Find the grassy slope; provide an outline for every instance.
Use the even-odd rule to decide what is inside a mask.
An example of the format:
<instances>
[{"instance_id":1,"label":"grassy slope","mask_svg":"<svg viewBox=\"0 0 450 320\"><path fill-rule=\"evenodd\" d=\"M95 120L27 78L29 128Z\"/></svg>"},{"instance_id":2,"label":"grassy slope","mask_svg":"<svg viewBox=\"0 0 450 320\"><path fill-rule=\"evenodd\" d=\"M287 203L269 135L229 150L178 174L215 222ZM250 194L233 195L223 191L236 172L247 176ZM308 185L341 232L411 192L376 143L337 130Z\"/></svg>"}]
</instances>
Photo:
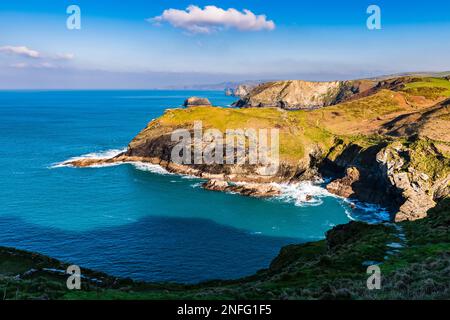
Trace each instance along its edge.
<instances>
[{"instance_id":1,"label":"grassy slope","mask_svg":"<svg viewBox=\"0 0 450 320\"><path fill-rule=\"evenodd\" d=\"M204 129L211 128L220 129L224 134L226 129L244 129L248 128L261 129L278 128L280 132L280 160L294 164L303 160L309 154L310 150L318 146L326 153L335 143L336 139L355 140L362 144L370 143L383 124L401 115L427 109L424 107L406 103L406 94L387 90L381 90L374 95L337 105L310 111L301 110L289 111L273 108L253 108L239 109L208 107L194 107L186 109L168 109L163 116L153 121L131 142L131 146L139 145L142 141L170 132L177 128L189 128L193 126L194 121L202 121ZM440 137L434 131L433 138ZM444 142L448 142L444 136ZM383 138L377 138L378 142Z\"/></svg>"},{"instance_id":2,"label":"grassy slope","mask_svg":"<svg viewBox=\"0 0 450 320\"><path fill-rule=\"evenodd\" d=\"M442 78L422 78L417 81L411 83L407 83L403 91L409 94L417 96L423 96L429 99L437 99L441 97L445 97L446 98L450 97L450 81L446 79Z\"/></svg>"}]
</instances>

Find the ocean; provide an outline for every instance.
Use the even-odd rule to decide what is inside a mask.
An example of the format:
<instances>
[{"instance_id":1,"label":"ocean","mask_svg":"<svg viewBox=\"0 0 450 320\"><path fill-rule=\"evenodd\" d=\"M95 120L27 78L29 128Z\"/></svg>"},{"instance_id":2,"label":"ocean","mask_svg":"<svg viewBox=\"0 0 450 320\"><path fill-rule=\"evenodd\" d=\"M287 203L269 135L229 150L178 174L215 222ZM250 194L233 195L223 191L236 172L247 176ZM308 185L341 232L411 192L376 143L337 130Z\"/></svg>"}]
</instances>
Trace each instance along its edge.
<instances>
[{"instance_id":1,"label":"ocean","mask_svg":"<svg viewBox=\"0 0 450 320\"><path fill-rule=\"evenodd\" d=\"M202 91L0 91L0 246L8 246L38 252L52 257L117 276L149 281L172 281L190 283L214 279L230 279L249 275L268 266L283 245L323 239L327 230L338 224L357 219L375 222L386 219L388 213L374 206L359 204L358 210L351 210L348 202L327 193L323 186L305 183L283 187L283 196L271 199L258 199L231 194L203 190L199 185L201 180L167 173L157 166L127 164L115 166L81 169L62 166L62 162L75 157L97 157L116 154L125 148L130 140L153 119L163 114L165 109L180 107L187 96L207 96L214 105L229 107L235 98L225 96L223 92ZM307 194L314 196L310 203L298 201Z\"/></svg>"}]
</instances>

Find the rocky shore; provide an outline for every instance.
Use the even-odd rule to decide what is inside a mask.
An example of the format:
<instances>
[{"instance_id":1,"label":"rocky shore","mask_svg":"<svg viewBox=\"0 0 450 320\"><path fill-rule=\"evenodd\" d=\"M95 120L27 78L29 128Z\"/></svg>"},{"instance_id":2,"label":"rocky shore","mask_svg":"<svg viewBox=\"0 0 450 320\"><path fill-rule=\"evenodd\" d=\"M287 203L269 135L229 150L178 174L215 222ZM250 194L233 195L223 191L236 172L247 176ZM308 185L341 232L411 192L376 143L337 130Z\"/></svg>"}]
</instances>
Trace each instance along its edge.
<instances>
[{"instance_id":1,"label":"rocky shore","mask_svg":"<svg viewBox=\"0 0 450 320\"><path fill-rule=\"evenodd\" d=\"M313 110L288 111L278 108L247 108L237 109L195 105L185 109L168 109L163 116L149 123L130 143L126 152L110 159L88 159L72 161L68 165L82 167L134 162L143 162L159 165L170 172L209 180L203 187L210 190L232 192L258 197L267 197L280 194L270 183L292 183L332 178L327 187L328 191L342 197L378 204L392 212L392 221L416 220L426 216L427 211L449 195L450 169L450 120L450 99L441 96L442 88L431 89L430 84L442 85L441 79L404 77L379 81L359 80L347 82L310 83L302 81L292 81L261 84L250 92L247 98L251 102L262 94L274 106L290 109L309 105ZM247 158L243 164L180 164L172 162L171 153L176 143L170 138L173 131L182 128L192 133L194 121L201 121L206 128L222 129L251 127L255 129L276 127L280 132L280 159L277 172L269 176L260 173L267 169L261 165L250 165ZM287 100L290 105L278 105L280 91Z\"/></svg>"},{"instance_id":2,"label":"rocky shore","mask_svg":"<svg viewBox=\"0 0 450 320\"><path fill-rule=\"evenodd\" d=\"M448 159L439 159L440 155L429 141L417 139L408 148L398 143L375 145L368 149L362 149L356 142L343 146L338 142L333 148L343 148L338 155L330 153L324 157L321 153L310 153L308 167L291 165L283 162L276 176L263 176L256 174L255 168L249 167L243 168L237 165L218 165L214 166L200 165L180 165L154 154L150 156L135 156L132 149L115 157L107 159L84 159L67 162L66 165L77 167L86 167L141 162L160 166L171 173L193 176L209 180L202 185L205 189L210 190L237 193L245 196L262 197L270 197L279 195L282 191L273 185L272 182L283 183L295 183L301 181L316 181L326 177L334 177L326 187L328 191L342 197L381 205L393 212L393 221L415 220L425 217L428 210L436 205L436 203L449 195L450 174L448 174ZM408 165L412 162L409 154L413 154L420 148L420 157L426 157L431 161L442 161L444 173L433 176ZM160 149L152 144L150 149ZM405 165L409 166L407 170L403 170Z\"/></svg>"}]
</instances>

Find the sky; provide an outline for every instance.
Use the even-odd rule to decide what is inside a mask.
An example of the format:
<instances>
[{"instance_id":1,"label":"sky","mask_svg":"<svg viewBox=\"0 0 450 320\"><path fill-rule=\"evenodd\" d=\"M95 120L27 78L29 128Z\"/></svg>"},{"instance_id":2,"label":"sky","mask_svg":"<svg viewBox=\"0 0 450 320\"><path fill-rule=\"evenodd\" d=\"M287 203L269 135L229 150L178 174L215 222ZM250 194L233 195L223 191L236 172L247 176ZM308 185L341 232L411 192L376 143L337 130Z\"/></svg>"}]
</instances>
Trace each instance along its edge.
<instances>
[{"instance_id":1,"label":"sky","mask_svg":"<svg viewBox=\"0 0 450 320\"><path fill-rule=\"evenodd\" d=\"M423 1L403 0L290 1L284 0L225 0L219 1L185 0L94 0L1 0L0 5L0 89L101 89L114 88L131 89L176 88L202 84L211 84L229 81L295 79L322 81L361 78L402 72L423 71L450 71L450 0ZM369 29L366 22L373 12L367 13L369 5L376 5L380 10L381 29ZM70 15L66 8L76 4L80 10L80 29L71 29L66 26Z\"/></svg>"}]
</instances>

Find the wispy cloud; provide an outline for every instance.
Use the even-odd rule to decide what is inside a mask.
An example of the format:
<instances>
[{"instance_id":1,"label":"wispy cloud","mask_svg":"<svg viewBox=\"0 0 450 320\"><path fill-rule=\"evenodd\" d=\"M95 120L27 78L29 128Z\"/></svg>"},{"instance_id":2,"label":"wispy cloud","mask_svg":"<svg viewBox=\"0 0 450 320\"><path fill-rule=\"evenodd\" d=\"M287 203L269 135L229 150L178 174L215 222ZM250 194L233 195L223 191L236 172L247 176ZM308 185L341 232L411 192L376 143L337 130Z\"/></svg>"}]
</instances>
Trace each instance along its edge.
<instances>
[{"instance_id":1,"label":"wispy cloud","mask_svg":"<svg viewBox=\"0 0 450 320\"><path fill-rule=\"evenodd\" d=\"M164 10L160 16L148 19L149 22L156 24L168 23L174 27L186 30L191 33L197 33L208 34L215 31L233 28L242 31L250 31L271 30L275 29L275 23L267 19L266 15L256 15L249 10L245 9L242 12L232 8L226 10L212 5L201 8L192 4L186 10L170 9Z\"/></svg>"},{"instance_id":2,"label":"wispy cloud","mask_svg":"<svg viewBox=\"0 0 450 320\"><path fill-rule=\"evenodd\" d=\"M44 54L36 50L29 48L25 46L14 46L9 45L5 46L0 46L0 53L5 53L11 55L24 57L29 58L37 59L56 60L71 60L75 57L73 53L68 53L48 54Z\"/></svg>"},{"instance_id":3,"label":"wispy cloud","mask_svg":"<svg viewBox=\"0 0 450 320\"><path fill-rule=\"evenodd\" d=\"M55 54L45 54L33 49L31 49L25 46L15 46L7 45L0 47L0 53L3 53L12 56L13 60L8 66L12 68L19 69L33 68L46 69L52 69L57 68L64 67L67 61L74 59L75 55L71 53Z\"/></svg>"},{"instance_id":4,"label":"wispy cloud","mask_svg":"<svg viewBox=\"0 0 450 320\"><path fill-rule=\"evenodd\" d=\"M0 47L0 52L1 52L13 55L17 55L26 57L31 58L41 58L41 53L35 50L29 49L28 47L24 46L4 46Z\"/></svg>"}]
</instances>

